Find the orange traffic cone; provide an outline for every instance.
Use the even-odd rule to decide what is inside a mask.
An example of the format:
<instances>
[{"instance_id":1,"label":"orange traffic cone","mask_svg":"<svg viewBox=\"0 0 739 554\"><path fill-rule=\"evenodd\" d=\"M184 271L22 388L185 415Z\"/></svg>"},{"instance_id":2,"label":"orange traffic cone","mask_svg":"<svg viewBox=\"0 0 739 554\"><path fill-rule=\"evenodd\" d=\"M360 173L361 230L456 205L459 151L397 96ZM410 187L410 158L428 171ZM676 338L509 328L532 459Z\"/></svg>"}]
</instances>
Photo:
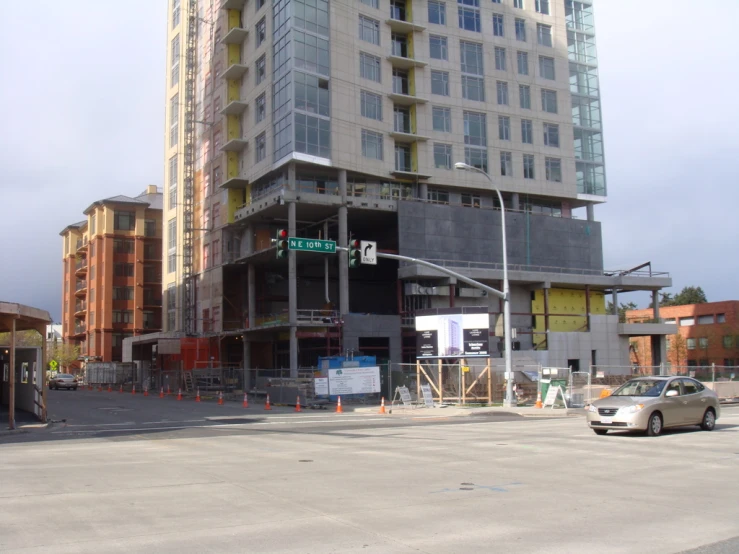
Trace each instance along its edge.
<instances>
[{"instance_id":1,"label":"orange traffic cone","mask_svg":"<svg viewBox=\"0 0 739 554\"><path fill-rule=\"evenodd\" d=\"M220 393L219 391L218 405L223 405L224 403L222 390Z\"/></svg>"},{"instance_id":2,"label":"orange traffic cone","mask_svg":"<svg viewBox=\"0 0 739 554\"><path fill-rule=\"evenodd\" d=\"M302 411L301 409L300 398L298 394L295 410L296 412L300 412Z\"/></svg>"},{"instance_id":3,"label":"orange traffic cone","mask_svg":"<svg viewBox=\"0 0 739 554\"><path fill-rule=\"evenodd\" d=\"M120 386L119 393L123 393L124 392L122 383Z\"/></svg>"},{"instance_id":4,"label":"orange traffic cone","mask_svg":"<svg viewBox=\"0 0 739 554\"><path fill-rule=\"evenodd\" d=\"M103 388L102 389L102 384L99 384L98 388L98 392L102 392Z\"/></svg>"},{"instance_id":5,"label":"orange traffic cone","mask_svg":"<svg viewBox=\"0 0 739 554\"><path fill-rule=\"evenodd\" d=\"M264 409L267 410L272 410L270 403L269 393L268 395L267 393L266 400L266 401Z\"/></svg>"},{"instance_id":6,"label":"orange traffic cone","mask_svg":"<svg viewBox=\"0 0 739 554\"><path fill-rule=\"evenodd\" d=\"M93 385L91 384L89 385L88 386L88 390L91 391L94 389Z\"/></svg>"},{"instance_id":7,"label":"orange traffic cone","mask_svg":"<svg viewBox=\"0 0 739 554\"><path fill-rule=\"evenodd\" d=\"M108 386L107 392L110 392L108 393L112 392L112 388L110 384Z\"/></svg>"},{"instance_id":8,"label":"orange traffic cone","mask_svg":"<svg viewBox=\"0 0 739 554\"><path fill-rule=\"evenodd\" d=\"M169 384L168 386L166 395L169 396L171 395L171 390Z\"/></svg>"},{"instance_id":9,"label":"orange traffic cone","mask_svg":"<svg viewBox=\"0 0 739 554\"><path fill-rule=\"evenodd\" d=\"M199 387L196 392L196 395L195 402L201 402Z\"/></svg>"},{"instance_id":10,"label":"orange traffic cone","mask_svg":"<svg viewBox=\"0 0 739 554\"><path fill-rule=\"evenodd\" d=\"M384 395L381 399L381 404L380 409L378 413L381 414L386 414L385 403Z\"/></svg>"},{"instance_id":11,"label":"orange traffic cone","mask_svg":"<svg viewBox=\"0 0 739 554\"><path fill-rule=\"evenodd\" d=\"M543 408L541 392L540 389L537 394L537 399L535 404L535 408Z\"/></svg>"},{"instance_id":12,"label":"orange traffic cone","mask_svg":"<svg viewBox=\"0 0 739 554\"><path fill-rule=\"evenodd\" d=\"M338 401L336 409L336 413L343 413L343 411L341 402L341 398L339 395L338 400Z\"/></svg>"},{"instance_id":13,"label":"orange traffic cone","mask_svg":"<svg viewBox=\"0 0 739 554\"><path fill-rule=\"evenodd\" d=\"M177 400L180 401L182 400L182 396L181 389L180 387L178 390Z\"/></svg>"},{"instance_id":14,"label":"orange traffic cone","mask_svg":"<svg viewBox=\"0 0 739 554\"><path fill-rule=\"evenodd\" d=\"M149 396L149 391L148 387L144 387L144 391L143 396Z\"/></svg>"},{"instance_id":15,"label":"orange traffic cone","mask_svg":"<svg viewBox=\"0 0 739 554\"><path fill-rule=\"evenodd\" d=\"M164 393L163 386L160 390L159 398L164 398Z\"/></svg>"},{"instance_id":16,"label":"orange traffic cone","mask_svg":"<svg viewBox=\"0 0 739 554\"><path fill-rule=\"evenodd\" d=\"M243 406L244 408L248 408L249 407L248 402L248 397L246 392L244 393Z\"/></svg>"},{"instance_id":17,"label":"orange traffic cone","mask_svg":"<svg viewBox=\"0 0 739 554\"><path fill-rule=\"evenodd\" d=\"M132 394L135 395L136 393L136 388L135 383L132 388Z\"/></svg>"}]
</instances>

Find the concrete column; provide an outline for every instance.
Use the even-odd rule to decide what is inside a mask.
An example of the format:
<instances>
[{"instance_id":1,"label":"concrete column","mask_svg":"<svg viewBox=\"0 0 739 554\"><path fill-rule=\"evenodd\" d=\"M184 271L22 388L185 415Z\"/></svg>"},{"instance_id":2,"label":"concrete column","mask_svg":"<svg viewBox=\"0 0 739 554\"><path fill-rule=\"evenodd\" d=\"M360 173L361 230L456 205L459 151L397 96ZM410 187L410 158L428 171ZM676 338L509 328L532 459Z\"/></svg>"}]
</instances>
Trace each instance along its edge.
<instances>
[{"instance_id":1,"label":"concrete column","mask_svg":"<svg viewBox=\"0 0 739 554\"><path fill-rule=\"evenodd\" d=\"M653 316L655 320L659 320L660 316L660 310L659 312L660 307L659 302L659 291L655 290L656 291L652 291Z\"/></svg>"},{"instance_id":2,"label":"concrete column","mask_svg":"<svg viewBox=\"0 0 739 554\"><path fill-rule=\"evenodd\" d=\"M612 291L612 315L618 315L618 293L616 288L614 287Z\"/></svg>"},{"instance_id":3,"label":"concrete column","mask_svg":"<svg viewBox=\"0 0 739 554\"><path fill-rule=\"evenodd\" d=\"M243 337L243 358L244 380L244 391L248 391L251 387L250 368L251 370L251 345L248 339L248 333L244 333Z\"/></svg>"},{"instance_id":4,"label":"concrete column","mask_svg":"<svg viewBox=\"0 0 739 554\"><path fill-rule=\"evenodd\" d=\"M338 241L339 246L344 247L348 247L348 222L347 195L347 174L345 170L340 170L338 176L339 191L341 199L341 203L338 213L339 232ZM342 316L349 313L349 278L348 255L344 252L339 251L337 255L339 259L339 309Z\"/></svg>"},{"instance_id":5,"label":"concrete column","mask_svg":"<svg viewBox=\"0 0 739 554\"><path fill-rule=\"evenodd\" d=\"M589 285L585 285L585 290L586 314L586 322L587 330L590 331L591 329L590 314L591 310L590 301L590 289Z\"/></svg>"},{"instance_id":6,"label":"concrete column","mask_svg":"<svg viewBox=\"0 0 739 554\"><path fill-rule=\"evenodd\" d=\"M511 198L511 209L517 212L520 208L520 200L519 193L512 193Z\"/></svg>"},{"instance_id":7,"label":"concrete column","mask_svg":"<svg viewBox=\"0 0 739 554\"><path fill-rule=\"evenodd\" d=\"M594 221L594 205L589 203L586 207L587 219L589 221Z\"/></svg>"},{"instance_id":8,"label":"concrete column","mask_svg":"<svg viewBox=\"0 0 739 554\"><path fill-rule=\"evenodd\" d=\"M297 264L296 253L293 249L288 251L288 311L290 330L289 337L290 357L290 375L292 379L297 378L298 360L297 319ZM289 236L294 237L297 231L296 214L296 203L292 201L288 203L288 230ZM295 164L288 165L288 189L294 191L296 184L296 171Z\"/></svg>"},{"instance_id":9,"label":"concrete column","mask_svg":"<svg viewBox=\"0 0 739 554\"><path fill-rule=\"evenodd\" d=\"M419 183L418 193L420 201L426 201L428 198L428 187L426 183Z\"/></svg>"},{"instance_id":10,"label":"concrete column","mask_svg":"<svg viewBox=\"0 0 739 554\"><path fill-rule=\"evenodd\" d=\"M16 350L16 322L14 317L11 324L10 362L8 391L9 395L9 424L8 428L11 430L15 429L15 400ZM43 373L44 368L42 368Z\"/></svg>"}]
</instances>

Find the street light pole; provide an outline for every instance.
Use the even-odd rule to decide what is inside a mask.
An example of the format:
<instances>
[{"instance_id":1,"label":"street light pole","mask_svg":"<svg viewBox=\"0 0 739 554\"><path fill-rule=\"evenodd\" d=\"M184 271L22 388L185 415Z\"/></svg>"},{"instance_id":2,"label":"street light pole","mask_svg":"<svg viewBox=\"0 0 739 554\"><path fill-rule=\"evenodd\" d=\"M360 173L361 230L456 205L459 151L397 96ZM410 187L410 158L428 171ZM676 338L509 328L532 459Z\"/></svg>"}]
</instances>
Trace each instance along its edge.
<instances>
[{"instance_id":1,"label":"street light pole","mask_svg":"<svg viewBox=\"0 0 739 554\"><path fill-rule=\"evenodd\" d=\"M511 336L510 292L508 276L507 251L505 210L502 196L491 177L483 170L458 161L455 165L455 169L478 172L486 177L497 194L501 209L503 264L504 322L504 352L506 387L506 397L504 400L504 407L512 407L516 405L516 400L513 395L513 376L512 369Z\"/></svg>"}]
</instances>

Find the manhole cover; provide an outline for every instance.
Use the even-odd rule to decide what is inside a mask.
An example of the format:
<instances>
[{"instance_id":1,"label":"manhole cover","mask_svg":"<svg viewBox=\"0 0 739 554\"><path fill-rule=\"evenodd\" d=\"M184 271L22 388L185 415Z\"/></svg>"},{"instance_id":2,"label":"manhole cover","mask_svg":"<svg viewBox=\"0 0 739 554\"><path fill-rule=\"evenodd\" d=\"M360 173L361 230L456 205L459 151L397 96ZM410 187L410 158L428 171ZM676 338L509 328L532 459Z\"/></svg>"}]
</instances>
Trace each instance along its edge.
<instances>
[{"instance_id":1,"label":"manhole cover","mask_svg":"<svg viewBox=\"0 0 739 554\"><path fill-rule=\"evenodd\" d=\"M307 460L303 459L305 460L299 460L297 461L305 463L309 462L313 462L313 460Z\"/></svg>"},{"instance_id":2,"label":"manhole cover","mask_svg":"<svg viewBox=\"0 0 739 554\"><path fill-rule=\"evenodd\" d=\"M474 484L472 483L461 483L461 486L474 486Z\"/></svg>"},{"instance_id":3,"label":"manhole cover","mask_svg":"<svg viewBox=\"0 0 739 554\"><path fill-rule=\"evenodd\" d=\"M475 490L471 487L460 487L460 490Z\"/></svg>"}]
</instances>

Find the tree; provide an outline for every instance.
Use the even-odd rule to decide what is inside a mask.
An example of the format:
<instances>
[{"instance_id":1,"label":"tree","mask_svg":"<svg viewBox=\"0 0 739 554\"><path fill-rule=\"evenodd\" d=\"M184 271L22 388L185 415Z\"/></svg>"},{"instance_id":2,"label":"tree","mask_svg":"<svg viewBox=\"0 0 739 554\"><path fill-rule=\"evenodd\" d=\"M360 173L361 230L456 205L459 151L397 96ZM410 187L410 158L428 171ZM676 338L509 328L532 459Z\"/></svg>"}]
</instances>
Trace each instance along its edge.
<instances>
[{"instance_id":1,"label":"tree","mask_svg":"<svg viewBox=\"0 0 739 554\"><path fill-rule=\"evenodd\" d=\"M15 343L16 347L39 347L42 343L42 336L35 330L16 331ZM11 333L0 333L0 345L5 346L10 346L11 342Z\"/></svg>"},{"instance_id":2,"label":"tree","mask_svg":"<svg viewBox=\"0 0 739 554\"><path fill-rule=\"evenodd\" d=\"M678 332L677 334L669 337L669 345L667 353L668 359L672 365L678 367L687 365L687 340Z\"/></svg>"},{"instance_id":3,"label":"tree","mask_svg":"<svg viewBox=\"0 0 739 554\"><path fill-rule=\"evenodd\" d=\"M677 294L673 296L668 293L663 293L660 302L662 306L676 306L706 303L707 299L705 294L701 287L690 286L686 286Z\"/></svg>"},{"instance_id":4,"label":"tree","mask_svg":"<svg viewBox=\"0 0 739 554\"><path fill-rule=\"evenodd\" d=\"M49 361L53 359L59 363L60 369L68 369L71 364L78 360L80 353L80 347L75 345L55 341L54 343L49 345L48 356Z\"/></svg>"},{"instance_id":5,"label":"tree","mask_svg":"<svg viewBox=\"0 0 739 554\"><path fill-rule=\"evenodd\" d=\"M618 311L619 318L619 322L626 322L626 311L638 309L638 306L632 302L627 303L620 303ZM613 313L613 303L610 301L608 301L606 311L609 315Z\"/></svg>"}]
</instances>

